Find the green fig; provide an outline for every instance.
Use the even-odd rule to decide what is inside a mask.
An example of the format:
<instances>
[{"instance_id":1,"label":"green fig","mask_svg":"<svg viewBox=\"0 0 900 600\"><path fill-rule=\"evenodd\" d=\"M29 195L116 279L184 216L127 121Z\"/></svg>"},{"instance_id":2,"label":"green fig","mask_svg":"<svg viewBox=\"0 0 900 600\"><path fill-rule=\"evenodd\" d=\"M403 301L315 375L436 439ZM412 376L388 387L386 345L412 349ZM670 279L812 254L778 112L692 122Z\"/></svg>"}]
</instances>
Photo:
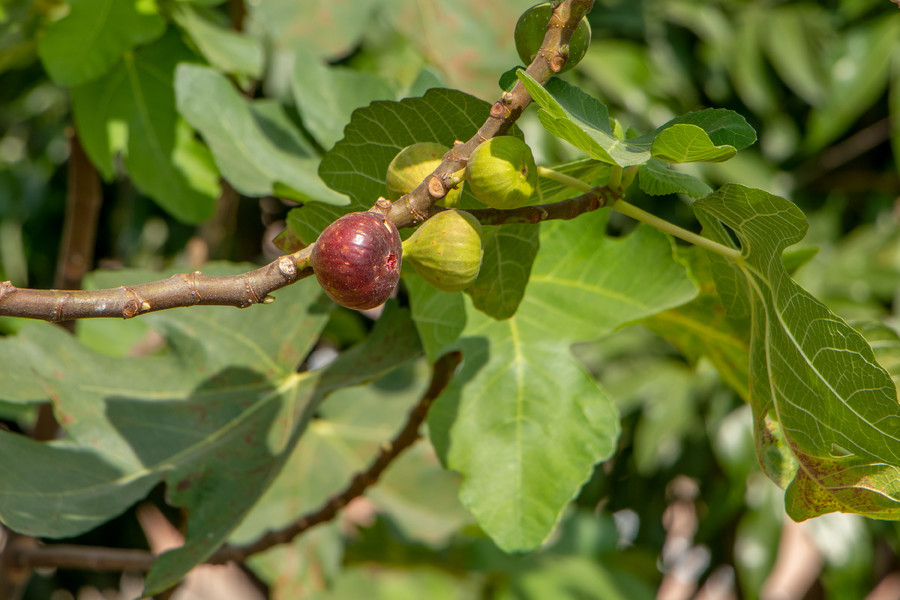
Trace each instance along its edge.
<instances>
[{"instance_id":1,"label":"green fig","mask_svg":"<svg viewBox=\"0 0 900 600\"><path fill-rule=\"evenodd\" d=\"M468 161L466 168L466 182L473 194L483 203L492 208L503 209L517 208L526 205L533 195L537 185L537 168L530 148L520 139L508 136L491 138L477 146Z\"/></svg>"},{"instance_id":2,"label":"green fig","mask_svg":"<svg viewBox=\"0 0 900 600\"><path fill-rule=\"evenodd\" d=\"M461 291L471 285L478 275L483 257L482 232L481 224L468 212L457 210L446 210L438 213L427 220L403 244L404 259L420 276L437 289L447 292Z\"/></svg>"},{"instance_id":3,"label":"green fig","mask_svg":"<svg viewBox=\"0 0 900 600\"><path fill-rule=\"evenodd\" d=\"M553 8L553 2L542 2L531 7L522 14L517 22L514 35L517 52L526 65L533 61L544 39ZM560 70L560 73L567 71L575 66L584 57L591 42L591 28L587 18L583 16L569 42L569 53L568 58Z\"/></svg>"},{"instance_id":4,"label":"green fig","mask_svg":"<svg viewBox=\"0 0 900 600\"><path fill-rule=\"evenodd\" d=\"M419 142L406 147L397 154L389 165L385 179L389 200L396 200L415 189L441 163L443 156L449 149L441 144L432 142ZM458 204L461 188L452 189L436 204L450 208L454 207Z\"/></svg>"}]
</instances>

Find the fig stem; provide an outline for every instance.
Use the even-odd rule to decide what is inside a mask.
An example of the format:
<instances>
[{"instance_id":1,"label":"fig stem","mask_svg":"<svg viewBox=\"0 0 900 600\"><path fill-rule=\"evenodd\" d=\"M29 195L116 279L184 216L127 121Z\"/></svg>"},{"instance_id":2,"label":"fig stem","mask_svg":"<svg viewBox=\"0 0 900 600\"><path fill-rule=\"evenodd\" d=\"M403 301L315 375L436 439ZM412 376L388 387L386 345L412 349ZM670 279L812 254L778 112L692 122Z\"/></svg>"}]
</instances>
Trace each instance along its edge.
<instances>
[{"instance_id":1,"label":"fig stem","mask_svg":"<svg viewBox=\"0 0 900 600\"><path fill-rule=\"evenodd\" d=\"M690 243L714 252L735 261L742 260L740 251L726 246L696 234L658 217L620 199L614 200L610 207L620 213L630 217ZM538 167L538 176L562 183L585 193L590 192L592 188L589 184L576 178L546 167ZM618 169L621 178L621 167L613 167Z\"/></svg>"},{"instance_id":2,"label":"fig stem","mask_svg":"<svg viewBox=\"0 0 900 600\"><path fill-rule=\"evenodd\" d=\"M537 172L538 176L564 184L583 193L588 193L594 188L585 182L576 178L554 170L547 167L537 166Z\"/></svg>"},{"instance_id":3,"label":"fig stem","mask_svg":"<svg viewBox=\"0 0 900 600\"><path fill-rule=\"evenodd\" d=\"M618 200L610 207L618 212L695 245L716 253L733 261L742 261L742 256L740 251L696 234L658 217L622 200Z\"/></svg>"}]
</instances>

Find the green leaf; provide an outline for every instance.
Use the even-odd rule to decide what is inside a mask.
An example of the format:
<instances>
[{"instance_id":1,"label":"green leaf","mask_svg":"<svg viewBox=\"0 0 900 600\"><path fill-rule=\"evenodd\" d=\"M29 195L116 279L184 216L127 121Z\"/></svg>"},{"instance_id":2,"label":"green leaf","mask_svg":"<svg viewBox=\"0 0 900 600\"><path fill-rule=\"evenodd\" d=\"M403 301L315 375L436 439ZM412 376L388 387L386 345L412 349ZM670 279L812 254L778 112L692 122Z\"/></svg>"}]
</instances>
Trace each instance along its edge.
<instances>
[{"instance_id":1,"label":"green leaf","mask_svg":"<svg viewBox=\"0 0 900 600\"><path fill-rule=\"evenodd\" d=\"M231 543L247 543L269 531L282 528L321 506L333 495L343 490L357 473L366 469L383 444L391 439L405 423L409 412L427 389L431 373L422 360L402 366L375 382L363 387L346 388L332 393L322 405L281 472L230 539ZM409 527L414 538L434 541L447 535L465 516L455 498L455 477L442 469L433 456L429 464L424 444L419 444L399 457L383 475L378 484L367 492L376 504L400 523ZM428 502L418 502L413 491L406 495L406 511L398 508L403 503L395 489L404 480L391 475L398 470L416 470L418 477L405 480L419 485L429 479L433 484L422 491ZM443 515L433 513L427 504L442 504ZM450 492L445 495L437 493L438 488Z\"/></svg>"},{"instance_id":2,"label":"green leaf","mask_svg":"<svg viewBox=\"0 0 900 600\"><path fill-rule=\"evenodd\" d=\"M471 296L475 308L496 319L505 319L511 317L516 311L525 293L532 265L540 247L539 234L540 227L535 225L504 225L485 229L483 238L484 252L481 269L475 281L465 292Z\"/></svg>"},{"instance_id":3,"label":"green leaf","mask_svg":"<svg viewBox=\"0 0 900 600\"><path fill-rule=\"evenodd\" d=\"M376 100L394 100L395 92L389 83L374 73L358 71L343 67L329 67L306 52L300 51L295 57L291 87L296 104L305 126L323 148L330 148L343 137L343 128L349 123L352 111Z\"/></svg>"},{"instance_id":4,"label":"green leaf","mask_svg":"<svg viewBox=\"0 0 900 600\"><path fill-rule=\"evenodd\" d=\"M650 151L646 148L634 146L630 142L617 138L610 129L607 110L600 102L592 98L574 86L555 84L555 94L552 94L524 71L519 70L518 76L534 100L541 108L538 114L540 120L545 129L583 151L593 159L623 167L642 164L650 158Z\"/></svg>"},{"instance_id":5,"label":"green leaf","mask_svg":"<svg viewBox=\"0 0 900 600\"><path fill-rule=\"evenodd\" d=\"M766 115L777 111L777 101L774 82L763 56L760 40L765 34L771 8L765 6L749 5L741 13L741 17L735 24L735 30L728 55L730 63L730 71L734 87L743 102L756 114Z\"/></svg>"},{"instance_id":6,"label":"green leaf","mask_svg":"<svg viewBox=\"0 0 900 600\"><path fill-rule=\"evenodd\" d=\"M4 479L18 482L17 487L0 489L0 518L15 530L42 536L75 535L117 515L158 482L166 481L168 503L186 510L189 516L185 546L159 557L148 577L146 594L169 587L223 543L279 471L322 398L331 391L380 376L420 352L407 312L389 307L363 345L352 348L322 370L300 373L295 371L318 338L330 312L316 283L311 278L274 293L278 301L270 306L255 306L240 312L228 307L205 307L191 311L167 311L146 316L151 326L163 333L168 343L167 353L138 359L106 357L90 352L65 333L49 325L41 329L42 338L34 340L32 369L53 399L57 417L69 435L65 441L43 445L0 431L0 443L11 453L33 451L33 457L4 465ZM208 272L221 275L239 270L208 268ZM122 274L120 281L127 284L136 275Z\"/></svg>"},{"instance_id":7,"label":"green leaf","mask_svg":"<svg viewBox=\"0 0 900 600\"><path fill-rule=\"evenodd\" d=\"M242 194L252 196L279 194L298 201L310 201L336 205L347 204L347 199L327 187L316 174L317 160L290 154L276 146L262 131L247 103L223 75L210 68L184 63L175 70L175 87L178 110L201 134L209 146L224 177Z\"/></svg>"},{"instance_id":8,"label":"green leaf","mask_svg":"<svg viewBox=\"0 0 900 600\"><path fill-rule=\"evenodd\" d=\"M638 174L640 189L651 196L683 193L693 198L700 198L712 193L713 189L701 180L689 174L676 171L658 159L650 159L639 168Z\"/></svg>"},{"instance_id":9,"label":"green leaf","mask_svg":"<svg viewBox=\"0 0 900 600\"><path fill-rule=\"evenodd\" d=\"M314 53L319 58L336 58L349 54L367 28L371 26L376 8L381 0L360 0L350 3L323 3L318 0L267 0L263 2L247 3L248 18L260 27L278 50L293 50L301 48Z\"/></svg>"},{"instance_id":10,"label":"green leaf","mask_svg":"<svg viewBox=\"0 0 900 600\"><path fill-rule=\"evenodd\" d=\"M629 142L639 145L650 146L658 136L670 128L680 125L694 125L702 129L708 136L712 144L732 146L738 150L743 149L753 144L757 138L755 131L740 114L724 109L706 109L681 115L664 124L650 134L630 139Z\"/></svg>"},{"instance_id":11,"label":"green leaf","mask_svg":"<svg viewBox=\"0 0 900 600\"><path fill-rule=\"evenodd\" d=\"M667 162L678 163L703 161L708 162L723 162L733 157L736 153L736 149L729 145L714 145L704 130L697 125L689 124L675 124L661 131L654 139L651 148L651 152L654 157Z\"/></svg>"},{"instance_id":12,"label":"green leaf","mask_svg":"<svg viewBox=\"0 0 900 600\"><path fill-rule=\"evenodd\" d=\"M775 69L783 81L799 96L812 106L818 105L825 96L825 75L822 57L822 50L830 36L834 35L831 24L832 16L824 7L813 4L800 4L798 5L784 5L767 12L766 25L762 39L763 45Z\"/></svg>"},{"instance_id":13,"label":"green leaf","mask_svg":"<svg viewBox=\"0 0 900 600\"><path fill-rule=\"evenodd\" d=\"M800 241L808 228L802 212L789 202L765 192L729 184L693 205L707 237L732 246L731 233L736 235L742 250L742 260L730 264L715 256L714 271L718 285L723 280L734 293L742 295L751 317L750 386L758 454L769 477L787 488L786 507L790 517L799 520L838 510L889 519L900 519L900 409L893 380L877 362L867 340L790 279L780 259L783 249Z\"/></svg>"},{"instance_id":14,"label":"green leaf","mask_svg":"<svg viewBox=\"0 0 900 600\"><path fill-rule=\"evenodd\" d=\"M467 301L467 324L457 345L465 354L461 372L432 409L429 422L433 443L448 467L464 475L460 496L485 531L507 552L535 548L550 534L562 511L593 471L593 465L612 453L618 433L618 419L610 399L569 351L572 342L595 339L627 323L634 322L687 301L697 293L683 267L672 259L673 245L663 234L643 226L622 240L603 236L608 211L599 211L570 222L553 221L542 225L541 251L535 263L527 292L517 313L500 322L480 313Z\"/></svg>"},{"instance_id":15,"label":"green leaf","mask_svg":"<svg viewBox=\"0 0 900 600\"><path fill-rule=\"evenodd\" d=\"M155 3L126 0L68 0L70 11L65 17L49 26L39 41L38 52L49 75L58 84L70 86L82 85L107 73L125 53L140 44L148 43L161 36L165 30L165 23L156 10Z\"/></svg>"},{"instance_id":16,"label":"green leaf","mask_svg":"<svg viewBox=\"0 0 900 600\"><path fill-rule=\"evenodd\" d=\"M744 400L749 402L749 322L736 320L729 316L718 297L709 259L706 253L693 248L687 255L692 277L700 289L700 294L692 301L683 305L660 313L651 317L644 322L645 326L671 343L694 364L702 357L706 357L714 365L723 381L730 385Z\"/></svg>"},{"instance_id":17,"label":"green leaf","mask_svg":"<svg viewBox=\"0 0 900 600\"><path fill-rule=\"evenodd\" d=\"M841 40L841 47L829 66L830 76L825 101L812 108L807 126L809 131L805 146L808 151L813 152L832 142L846 131L882 94L887 86L891 57L896 47L896 41L900 32L900 14L859 26L845 34Z\"/></svg>"},{"instance_id":18,"label":"green leaf","mask_svg":"<svg viewBox=\"0 0 900 600\"><path fill-rule=\"evenodd\" d=\"M182 3L173 13L174 20L190 37L200 52L211 64L223 72L257 78L262 77L265 61L265 56L261 40L219 25L201 16L200 12L188 5Z\"/></svg>"},{"instance_id":19,"label":"green leaf","mask_svg":"<svg viewBox=\"0 0 900 600\"><path fill-rule=\"evenodd\" d=\"M450 148L455 140L470 139L489 115L490 104L457 90L431 89L422 98L408 98L398 102L378 101L353 112L350 122L344 130L344 137L323 157L319 170L322 180L334 189L349 196L353 203L340 209L308 205L292 211L288 222L296 236L307 242L315 239L324 228L343 213L369 209L380 196L386 196L385 176L390 162L404 147L417 142L438 142Z\"/></svg>"},{"instance_id":20,"label":"green leaf","mask_svg":"<svg viewBox=\"0 0 900 600\"><path fill-rule=\"evenodd\" d=\"M164 209L178 219L187 223L199 223L212 216L219 191L217 172L175 111L175 95L171 84L177 63L197 59L179 40L177 33L171 32L151 45L142 47L125 56L114 69L98 80L73 88L72 94L76 125L86 152L105 178L110 179L115 171L113 159L118 152L123 152L125 167L137 188L150 196Z\"/></svg>"},{"instance_id":21,"label":"green leaf","mask_svg":"<svg viewBox=\"0 0 900 600\"><path fill-rule=\"evenodd\" d=\"M755 132L739 114L723 109L709 109L686 114L670 121L649 135L621 140L610 127L608 112L604 105L581 90L555 78L542 87L524 71L518 71L518 76L534 100L541 108L538 115L545 129L580 149L593 159L623 167L645 164L652 155L671 162L704 161L723 161L733 156L736 150L746 147L756 139ZM716 146L735 146L730 148Z\"/></svg>"},{"instance_id":22,"label":"green leaf","mask_svg":"<svg viewBox=\"0 0 900 600\"><path fill-rule=\"evenodd\" d=\"M432 364L442 355L442 351L454 342L465 327L466 319L465 305L461 294L444 292L436 289L413 272L404 276L403 280L410 296L411 314L427 357Z\"/></svg>"},{"instance_id":23,"label":"green leaf","mask_svg":"<svg viewBox=\"0 0 900 600\"><path fill-rule=\"evenodd\" d=\"M323 158L320 170L321 178L335 189L350 196L358 208L369 208L379 196L385 196L387 192L384 181L389 163L403 148L417 142L436 142L450 148L456 140L468 140L489 116L490 104L457 90L430 89L420 98L407 98L398 102L376 101L367 107L354 111L350 122L344 131L344 136Z\"/></svg>"}]
</instances>

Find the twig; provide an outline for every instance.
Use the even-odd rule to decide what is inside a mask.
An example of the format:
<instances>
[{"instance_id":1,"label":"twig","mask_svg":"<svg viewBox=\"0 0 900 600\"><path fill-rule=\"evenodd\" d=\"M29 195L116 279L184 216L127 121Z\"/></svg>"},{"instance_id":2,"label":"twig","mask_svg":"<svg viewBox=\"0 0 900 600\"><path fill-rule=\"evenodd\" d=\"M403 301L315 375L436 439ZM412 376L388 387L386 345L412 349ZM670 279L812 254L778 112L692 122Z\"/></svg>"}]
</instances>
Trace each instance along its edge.
<instances>
[{"instance_id":1,"label":"twig","mask_svg":"<svg viewBox=\"0 0 900 600\"><path fill-rule=\"evenodd\" d=\"M230 561L242 561L252 555L292 540L298 535L315 526L333 519L341 509L376 483L387 467L404 451L419 439L419 430L432 404L448 385L462 359L462 354L457 351L448 353L435 362L429 387L409 414L406 423L393 439L382 446L377 457L365 471L357 473L343 491L333 496L318 509L305 515L284 529L267 533L255 542L245 546L225 546L210 557L206 563L223 564ZM148 570L157 556L150 551L61 544L34 546L33 543L14 545L6 549L3 558L12 568L29 569L45 567L97 570Z\"/></svg>"},{"instance_id":2,"label":"twig","mask_svg":"<svg viewBox=\"0 0 900 600\"><path fill-rule=\"evenodd\" d=\"M474 209L465 211L473 215L481 223L487 225L516 224L534 224L549 220L570 220L582 214L612 205L622 196L622 190L614 190L605 186L601 186L591 189L579 196L550 204L530 206L507 210L495 209Z\"/></svg>"},{"instance_id":3,"label":"twig","mask_svg":"<svg viewBox=\"0 0 900 600\"><path fill-rule=\"evenodd\" d=\"M298 535L318 524L326 522L334 518L339 510L345 506L352 500L360 496L370 487L376 483L389 464L419 439L419 430L426 417L432 404L448 385L462 359L461 352L455 351L444 355L435 362L429 387L409 414L406 423L393 439L382 446L377 457L366 470L355 475L345 490L333 496L320 508L306 515L287 528L265 534L257 541L245 546L231 547L226 546L214 554L208 562L218 564L230 561L241 561L252 555L277 545L290 542Z\"/></svg>"}]
</instances>

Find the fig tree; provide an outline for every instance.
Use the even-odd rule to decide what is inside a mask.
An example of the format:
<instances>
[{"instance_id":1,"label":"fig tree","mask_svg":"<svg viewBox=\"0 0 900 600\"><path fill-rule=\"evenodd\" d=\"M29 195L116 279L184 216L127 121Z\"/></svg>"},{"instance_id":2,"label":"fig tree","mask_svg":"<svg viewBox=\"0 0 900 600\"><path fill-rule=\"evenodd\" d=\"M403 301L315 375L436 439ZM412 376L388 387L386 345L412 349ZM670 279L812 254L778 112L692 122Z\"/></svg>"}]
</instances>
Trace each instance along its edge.
<instances>
[{"instance_id":1,"label":"fig tree","mask_svg":"<svg viewBox=\"0 0 900 600\"><path fill-rule=\"evenodd\" d=\"M419 142L406 147L397 154L391 162L388 168L385 180L389 199L396 200L415 189L441 162L443 156L449 149L441 144L433 142ZM436 203L441 206L452 207L457 205L461 190L451 188L444 197Z\"/></svg>"},{"instance_id":2,"label":"fig tree","mask_svg":"<svg viewBox=\"0 0 900 600\"><path fill-rule=\"evenodd\" d=\"M491 138L477 146L468 161L466 168L466 182L472 192L481 202L493 208L504 209L518 208L527 204L535 191L537 183L537 169L530 148L520 139L508 136Z\"/></svg>"},{"instance_id":3,"label":"fig tree","mask_svg":"<svg viewBox=\"0 0 900 600\"><path fill-rule=\"evenodd\" d=\"M553 2L542 2L531 7L522 14L517 22L514 35L517 52L526 65L533 61L544 39L553 8ZM559 71L561 73L573 68L584 57L591 42L591 29L587 18L583 17L573 33L568 46L568 57L565 63Z\"/></svg>"},{"instance_id":4,"label":"fig tree","mask_svg":"<svg viewBox=\"0 0 900 600\"><path fill-rule=\"evenodd\" d=\"M390 297L398 282L400 276L402 252L401 238L393 223L380 214L369 212L349 213L335 221L324 230L316 242L310 257L310 262L319 283L331 299L345 307L363 310L379 306Z\"/></svg>"},{"instance_id":5,"label":"fig tree","mask_svg":"<svg viewBox=\"0 0 900 600\"><path fill-rule=\"evenodd\" d=\"M468 212L457 210L447 210L438 213L427 220L403 244L405 258L417 273L430 284L440 290L447 292L461 291L471 285L479 273L483 255L481 224Z\"/></svg>"}]
</instances>

